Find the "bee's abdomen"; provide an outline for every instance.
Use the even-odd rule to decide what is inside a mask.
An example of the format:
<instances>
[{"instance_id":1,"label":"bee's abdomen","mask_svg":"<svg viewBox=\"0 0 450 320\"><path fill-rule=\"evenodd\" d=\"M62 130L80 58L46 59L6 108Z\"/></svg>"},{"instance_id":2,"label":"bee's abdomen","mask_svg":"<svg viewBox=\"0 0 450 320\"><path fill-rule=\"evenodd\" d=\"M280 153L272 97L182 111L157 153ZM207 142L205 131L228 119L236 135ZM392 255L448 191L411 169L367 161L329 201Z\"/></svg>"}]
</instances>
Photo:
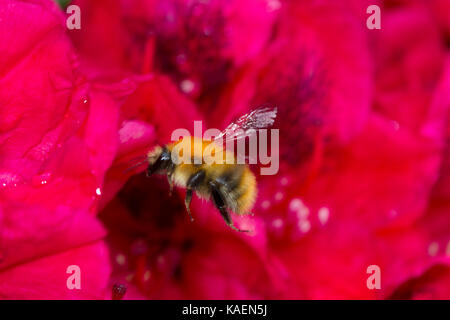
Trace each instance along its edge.
<instances>
[{"instance_id":1,"label":"bee's abdomen","mask_svg":"<svg viewBox=\"0 0 450 320\"><path fill-rule=\"evenodd\" d=\"M243 166L238 169L236 168L222 173L216 180L221 184L223 189L222 192L225 196L227 205L232 211L238 214L246 214L253 206L256 196L257 189L256 188L256 181L254 176L247 166Z\"/></svg>"}]
</instances>

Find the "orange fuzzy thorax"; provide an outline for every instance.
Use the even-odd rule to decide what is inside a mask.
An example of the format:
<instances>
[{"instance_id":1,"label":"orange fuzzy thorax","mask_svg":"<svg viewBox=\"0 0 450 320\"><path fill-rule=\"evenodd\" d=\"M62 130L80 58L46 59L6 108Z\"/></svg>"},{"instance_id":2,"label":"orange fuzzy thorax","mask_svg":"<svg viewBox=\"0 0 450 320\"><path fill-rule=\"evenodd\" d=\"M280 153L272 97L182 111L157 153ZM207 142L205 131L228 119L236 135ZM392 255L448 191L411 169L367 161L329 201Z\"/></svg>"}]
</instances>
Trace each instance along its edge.
<instances>
[{"instance_id":1,"label":"orange fuzzy thorax","mask_svg":"<svg viewBox=\"0 0 450 320\"><path fill-rule=\"evenodd\" d=\"M231 189L224 185L222 191L226 196L226 201L229 208L237 214L245 214L253 207L256 197L257 189L255 177L246 164L236 164L236 159L232 153L223 149L223 148L213 142L194 137L186 137L178 141L170 144L166 146L169 151L178 151L179 157L183 156L183 150L190 150L191 155L188 161L176 165L172 178L176 185L186 188L187 180L194 174L200 170L204 170L206 174L207 180L214 180L230 174L235 175L238 182L235 187ZM224 163L215 163L209 164L204 161L203 154L217 156L217 159L221 158ZM209 199L210 194L206 185L198 188L196 192L200 197ZM194 159L200 160L198 165L194 163ZM232 164L227 162L232 160Z\"/></svg>"}]
</instances>

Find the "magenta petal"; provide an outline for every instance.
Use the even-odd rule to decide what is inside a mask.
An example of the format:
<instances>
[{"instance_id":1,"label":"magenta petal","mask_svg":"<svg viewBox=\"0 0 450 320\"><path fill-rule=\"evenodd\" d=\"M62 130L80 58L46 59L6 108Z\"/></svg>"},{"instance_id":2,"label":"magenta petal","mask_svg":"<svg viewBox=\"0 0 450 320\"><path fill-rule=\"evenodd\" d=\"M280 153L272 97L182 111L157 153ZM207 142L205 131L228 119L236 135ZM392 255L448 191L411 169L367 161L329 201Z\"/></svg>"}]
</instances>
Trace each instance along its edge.
<instances>
[{"instance_id":1,"label":"magenta petal","mask_svg":"<svg viewBox=\"0 0 450 320\"><path fill-rule=\"evenodd\" d=\"M446 300L450 299L450 267L447 265L437 265L430 268L418 276L410 279L399 286L395 292L391 295L390 299L396 299L435 300Z\"/></svg>"},{"instance_id":2,"label":"magenta petal","mask_svg":"<svg viewBox=\"0 0 450 320\"><path fill-rule=\"evenodd\" d=\"M84 211L77 211L65 206L59 206L52 210L44 207L33 207L18 204L5 206L0 213L0 250L1 254L0 269L10 266L17 263L55 253L100 239L105 235L105 231L99 222L90 214Z\"/></svg>"},{"instance_id":3,"label":"magenta petal","mask_svg":"<svg viewBox=\"0 0 450 320\"><path fill-rule=\"evenodd\" d=\"M407 128L413 131L420 131L423 120L429 116L433 93L441 78L445 69L445 54L438 27L428 8L421 2L416 2L416 4L406 5L400 9L387 10L383 18L383 28L374 37L374 49L376 66L375 75L376 82L375 109L389 119L395 122L398 126Z\"/></svg>"},{"instance_id":4,"label":"magenta petal","mask_svg":"<svg viewBox=\"0 0 450 320\"><path fill-rule=\"evenodd\" d=\"M104 298L110 272L108 250L103 242L94 242L94 243L36 260L8 269L0 270L0 297L3 299L100 299ZM67 273L68 267L74 265L80 268L81 282L81 289L69 289L67 285L67 280L73 273Z\"/></svg>"}]
</instances>

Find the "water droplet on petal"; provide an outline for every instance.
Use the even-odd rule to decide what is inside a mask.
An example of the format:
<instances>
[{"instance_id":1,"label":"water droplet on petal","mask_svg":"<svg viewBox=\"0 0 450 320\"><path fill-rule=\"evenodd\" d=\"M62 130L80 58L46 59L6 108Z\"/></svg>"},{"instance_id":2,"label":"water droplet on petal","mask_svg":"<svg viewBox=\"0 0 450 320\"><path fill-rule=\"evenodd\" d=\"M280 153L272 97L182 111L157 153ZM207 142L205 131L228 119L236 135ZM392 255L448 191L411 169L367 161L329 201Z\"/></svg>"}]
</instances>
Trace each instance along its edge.
<instances>
[{"instance_id":1,"label":"water droplet on petal","mask_svg":"<svg viewBox=\"0 0 450 320\"><path fill-rule=\"evenodd\" d=\"M50 182L52 175L51 173L46 173L32 177L32 185L35 186L42 186L46 185Z\"/></svg>"},{"instance_id":2,"label":"water droplet on petal","mask_svg":"<svg viewBox=\"0 0 450 320\"><path fill-rule=\"evenodd\" d=\"M99 197L102 193L100 188L99 188L96 189L96 193Z\"/></svg>"},{"instance_id":3,"label":"water droplet on petal","mask_svg":"<svg viewBox=\"0 0 450 320\"><path fill-rule=\"evenodd\" d=\"M20 182L20 178L16 174L9 172L3 172L1 173L0 174L0 187L9 187L13 186L16 187L18 182Z\"/></svg>"}]
</instances>

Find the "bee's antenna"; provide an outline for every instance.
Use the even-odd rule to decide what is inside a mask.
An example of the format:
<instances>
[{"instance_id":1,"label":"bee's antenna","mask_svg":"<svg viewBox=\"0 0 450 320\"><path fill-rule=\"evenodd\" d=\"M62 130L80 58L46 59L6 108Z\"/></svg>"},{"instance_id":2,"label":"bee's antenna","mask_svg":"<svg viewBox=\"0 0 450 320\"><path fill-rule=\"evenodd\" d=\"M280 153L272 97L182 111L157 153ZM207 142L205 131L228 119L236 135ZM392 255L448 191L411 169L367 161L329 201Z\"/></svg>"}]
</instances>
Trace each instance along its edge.
<instances>
[{"instance_id":1,"label":"bee's antenna","mask_svg":"<svg viewBox=\"0 0 450 320\"><path fill-rule=\"evenodd\" d=\"M124 173L128 172L137 167L138 167L147 162L147 160L146 160L139 162L128 168L124 170Z\"/></svg>"}]
</instances>

